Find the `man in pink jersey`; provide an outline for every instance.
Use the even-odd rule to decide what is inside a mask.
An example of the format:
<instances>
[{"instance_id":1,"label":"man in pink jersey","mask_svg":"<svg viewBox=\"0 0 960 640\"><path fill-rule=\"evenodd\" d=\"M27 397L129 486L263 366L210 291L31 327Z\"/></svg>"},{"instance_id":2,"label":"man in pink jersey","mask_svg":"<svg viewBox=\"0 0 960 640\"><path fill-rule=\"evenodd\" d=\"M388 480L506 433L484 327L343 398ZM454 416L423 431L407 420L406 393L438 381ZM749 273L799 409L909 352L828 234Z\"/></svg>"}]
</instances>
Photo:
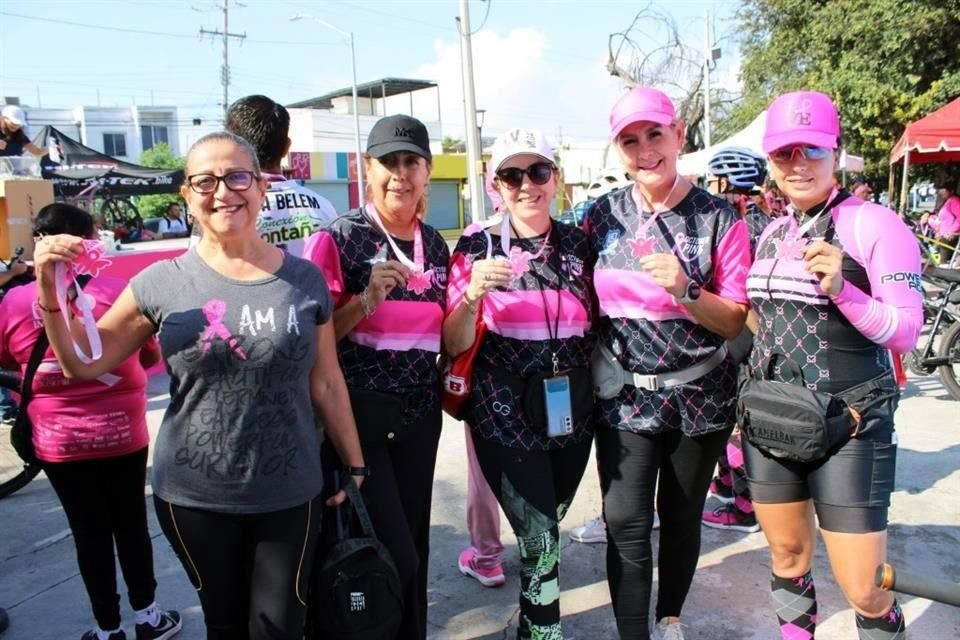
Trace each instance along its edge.
<instances>
[{"instance_id":1,"label":"man in pink jersey","mask_svg":"<svg viewBox=\"0 0 960 640\"><path fill-rule=\"evenodd\" d=\"M817 523L837 582L855 612L859 640L903 640L906 622L893 594L873 587L875 568L886 560L888 506L894 483L897 443L893 418L900 392L891 370L889 350L902 354L913 349L923 323L919 251L911 233L893 211L865 201L835 186L840 130L838 111L829 97L813 90L780 95L768 109L763 144L774 178L790 202L788 214L768 225L761 236L747 282L747 292L759 322L749 363L753 376L800 384L815 392L839 395L859 412L855 432L821 459L803 463L762 442L747 425L743 451L755 512L770 546L773 600L783 640L814 639L818 613L812 567ZM804 437L793 431L790 440Z\"/></svg>"}]
</instances>

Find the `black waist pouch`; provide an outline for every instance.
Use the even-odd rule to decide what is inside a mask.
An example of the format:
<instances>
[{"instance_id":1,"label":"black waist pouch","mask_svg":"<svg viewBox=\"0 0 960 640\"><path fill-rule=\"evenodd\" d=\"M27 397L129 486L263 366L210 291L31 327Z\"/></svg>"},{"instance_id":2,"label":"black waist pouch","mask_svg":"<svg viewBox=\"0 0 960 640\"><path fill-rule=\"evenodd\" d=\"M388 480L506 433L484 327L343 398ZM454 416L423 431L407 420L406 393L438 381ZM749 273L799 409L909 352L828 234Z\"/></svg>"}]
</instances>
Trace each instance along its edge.
<instances>
[{"instance_id":1,"label":"black waist pouch","mask_svg":"<svg viewBox=\"0 0 960 640\"><path fill-rule=\"evenodd\" d=\"M899 394L890 372L885 372L879 376L835 395L811 390L805 386L798 366L790 360L786 360L794 374L793 381L783 382L749 376L741 384L738 397L737 422L747 440L756 447L771 456L807 463L821 460L840 447L856 434L860 423L860 416L876 403ZM772 363L772 358L763 369L768 379Z\"/></svg>"},{"instance_id":2,"label":"black waist pouch","mask_svg":"<svg viewBox=\"0 0 960 640\"><path fill-rule=\"evenodd\" d=\"M380 446L401 442L408 436L409 429L405 426L405 414L409 407L427 394L419 393L404 394L381 391L348 388L349 395L360 441L363 447Z\"/></svg>"},{"instance_id":3,"label":"black waist pouch","mask_svg":"<svg viewBox=\"0 0 960 640\"><path fill-rule=\"evenodd\" d=\"M555 374L551 372L539 372L527 377L517 376L502 369L494 368L484 368L496 381L510 386L515 396L522 399L522 408L532 428L538 433L547 433L547 419L543 381L556 376L568 376L570 381L571 407L574 423L578 424L592 419L595 396L593 380L590 370L584 367L563 370Z\"/></svg>"}]
</instances>

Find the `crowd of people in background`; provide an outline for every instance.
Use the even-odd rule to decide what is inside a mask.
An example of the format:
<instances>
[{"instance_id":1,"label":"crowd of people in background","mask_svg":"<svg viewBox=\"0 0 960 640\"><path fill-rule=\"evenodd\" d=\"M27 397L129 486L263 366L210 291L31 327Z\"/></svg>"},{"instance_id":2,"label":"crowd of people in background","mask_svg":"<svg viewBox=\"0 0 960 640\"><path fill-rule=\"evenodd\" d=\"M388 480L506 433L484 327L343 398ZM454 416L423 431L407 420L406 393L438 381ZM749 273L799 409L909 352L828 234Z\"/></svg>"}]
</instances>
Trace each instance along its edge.
<instances>
[{"instance_id":1,"label":"crowd of people in background","mask_svg":"<svg viewBox=\"0 0 960 640\"><path fill-rule=\"evenodd\" d=\"M88 256L95 220L74 206L50 205L36 218L35 283L15 289L0 305L0 365L24 369L41 334L50 339L29 409L38 456L65 510L95 622L82 640L123 640L113 543L136 615L136 640L167 640L181 631L181 615L158 606L143 492L148 451L144 368L162 360L170 377L170 398L154 446L152 484L156 517L200 598L207 639L301 639L307 611L306 596L325 508L344 502L330 481L342 468L356 483L400 576L405 606L398 639L426 639L432 488L442 420L439 358L477 349L465 409L471 543L456 560L460 571L487 587L504 586L498 506L516 537L520 559L518 639L562 639L559 529L595 449L603 509L593 541L606 541L606 576L620 638L682 640L690 618L683 613L700 558L701 525L764 534L769 545L772 601L783 640L813 639L818 609L812 566L817 526L861 640L905 639L906 621L894 596L873 586L873 571L886 557L887 518L897 450L894 416L898 395L890 354L911 350L922 326L921 295L908 285L921 267L911 233L895 213L871 202L870 184L856 181L851 192L835 183L841 123L830 97L810 90L781 95L768 108L762 153L725 149L710 161L716 187L708 192L676 171L687 128L661 90L638 86L614 103L609 119L612 146L633 183L593 201L580 227L560 224L550 217L561 176L553 150L540 131L514 128L496 138L487 174L497 214L466 229L453 250L429 223L430 139L423 123L409 116L387 116L373 125L363 159L367 205L338 215L328 201L282 175L281 162L290 146L287 109L264 96L247 96L230 107L225 131L206 135L189 148L180 195L194 225L188 252L151 266L126 284L105 278L64 282L73 265ZM821 459L804 463L757 442L737 426L739 385L758 378L793 382L857 406L855 428ZM943 207L925 220L943 240L957 236L960 198L944 185ZM23 111L4 107L0 123L5 145L35 151L16 135ZM158 233L165 238L190 234L180 203L170 204ZM271 204L291 191L311 206L282 211ZM711 611L699 611L694 624L710 629ZM650 537L658 525L661 532L656 558ZM654 566L660 575L651 616Z\"/></svg>"}]
</instances>

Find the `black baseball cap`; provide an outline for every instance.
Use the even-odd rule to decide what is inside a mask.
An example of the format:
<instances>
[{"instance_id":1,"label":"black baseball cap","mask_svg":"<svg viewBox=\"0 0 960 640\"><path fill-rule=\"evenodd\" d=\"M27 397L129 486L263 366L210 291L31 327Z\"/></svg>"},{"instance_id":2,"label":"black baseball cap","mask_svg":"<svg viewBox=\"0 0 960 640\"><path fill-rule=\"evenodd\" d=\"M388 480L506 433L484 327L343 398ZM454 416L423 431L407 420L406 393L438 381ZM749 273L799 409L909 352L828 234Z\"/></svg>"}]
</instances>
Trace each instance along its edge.
<instances>
[{"instance_id":1,"label":"black baseball cap","mask_svg":"<svg viewBox=\"0 0 960 640\"><path fill-rule=\"evenodd\" d=\"M432 162L432 156L429 144L429 136L425 125L415 118L404 115L394 115L385 117L376 122L369 133L367 143L367 154L378 159L392 153L399 151L404 151L417 154Z\"/></svg>"}]
</instances>

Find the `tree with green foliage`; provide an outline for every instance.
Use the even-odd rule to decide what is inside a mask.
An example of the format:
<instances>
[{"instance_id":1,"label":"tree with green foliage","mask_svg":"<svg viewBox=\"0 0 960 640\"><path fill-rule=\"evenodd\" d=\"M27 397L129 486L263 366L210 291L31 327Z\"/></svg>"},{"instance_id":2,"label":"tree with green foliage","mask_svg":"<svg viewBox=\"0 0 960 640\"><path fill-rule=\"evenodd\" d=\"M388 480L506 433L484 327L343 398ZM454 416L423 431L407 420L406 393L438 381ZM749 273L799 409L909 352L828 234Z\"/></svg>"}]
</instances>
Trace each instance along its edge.
<instances>
[{"instance_id":1,"label":"tree with green foliage","mask_svg":"<svg viewBox=\"0 0 960 640\"><path fill-rule=\"evenodd\" d=\"M145 167L163 169L182 169L184 165L184 158L174 155L168 143L158 143L151 148L143 151L139 157L139 164ZM168 205L173 202L181 203L181 197L177 194L156 195L140 196L137 200L137 207L143 219L158 218L165 216Z\"/></svg>"},{"instance_id":2,"label":"tree with green foliage","mask_svg":"<svg viewBox=\"0 0 960 640\"><path fill-rule=\"evenodd\" d=\"M831 96L840 110L844 145L850 152L865 157L867 177L885 185L889 163L889 153L907 124L933 111L960 95L960 0L745 0L738 14L743 62L744 101L732 115L735 126L745 126L779 94L800 89L819 90Z\"/></svg>"}]
</instances>

